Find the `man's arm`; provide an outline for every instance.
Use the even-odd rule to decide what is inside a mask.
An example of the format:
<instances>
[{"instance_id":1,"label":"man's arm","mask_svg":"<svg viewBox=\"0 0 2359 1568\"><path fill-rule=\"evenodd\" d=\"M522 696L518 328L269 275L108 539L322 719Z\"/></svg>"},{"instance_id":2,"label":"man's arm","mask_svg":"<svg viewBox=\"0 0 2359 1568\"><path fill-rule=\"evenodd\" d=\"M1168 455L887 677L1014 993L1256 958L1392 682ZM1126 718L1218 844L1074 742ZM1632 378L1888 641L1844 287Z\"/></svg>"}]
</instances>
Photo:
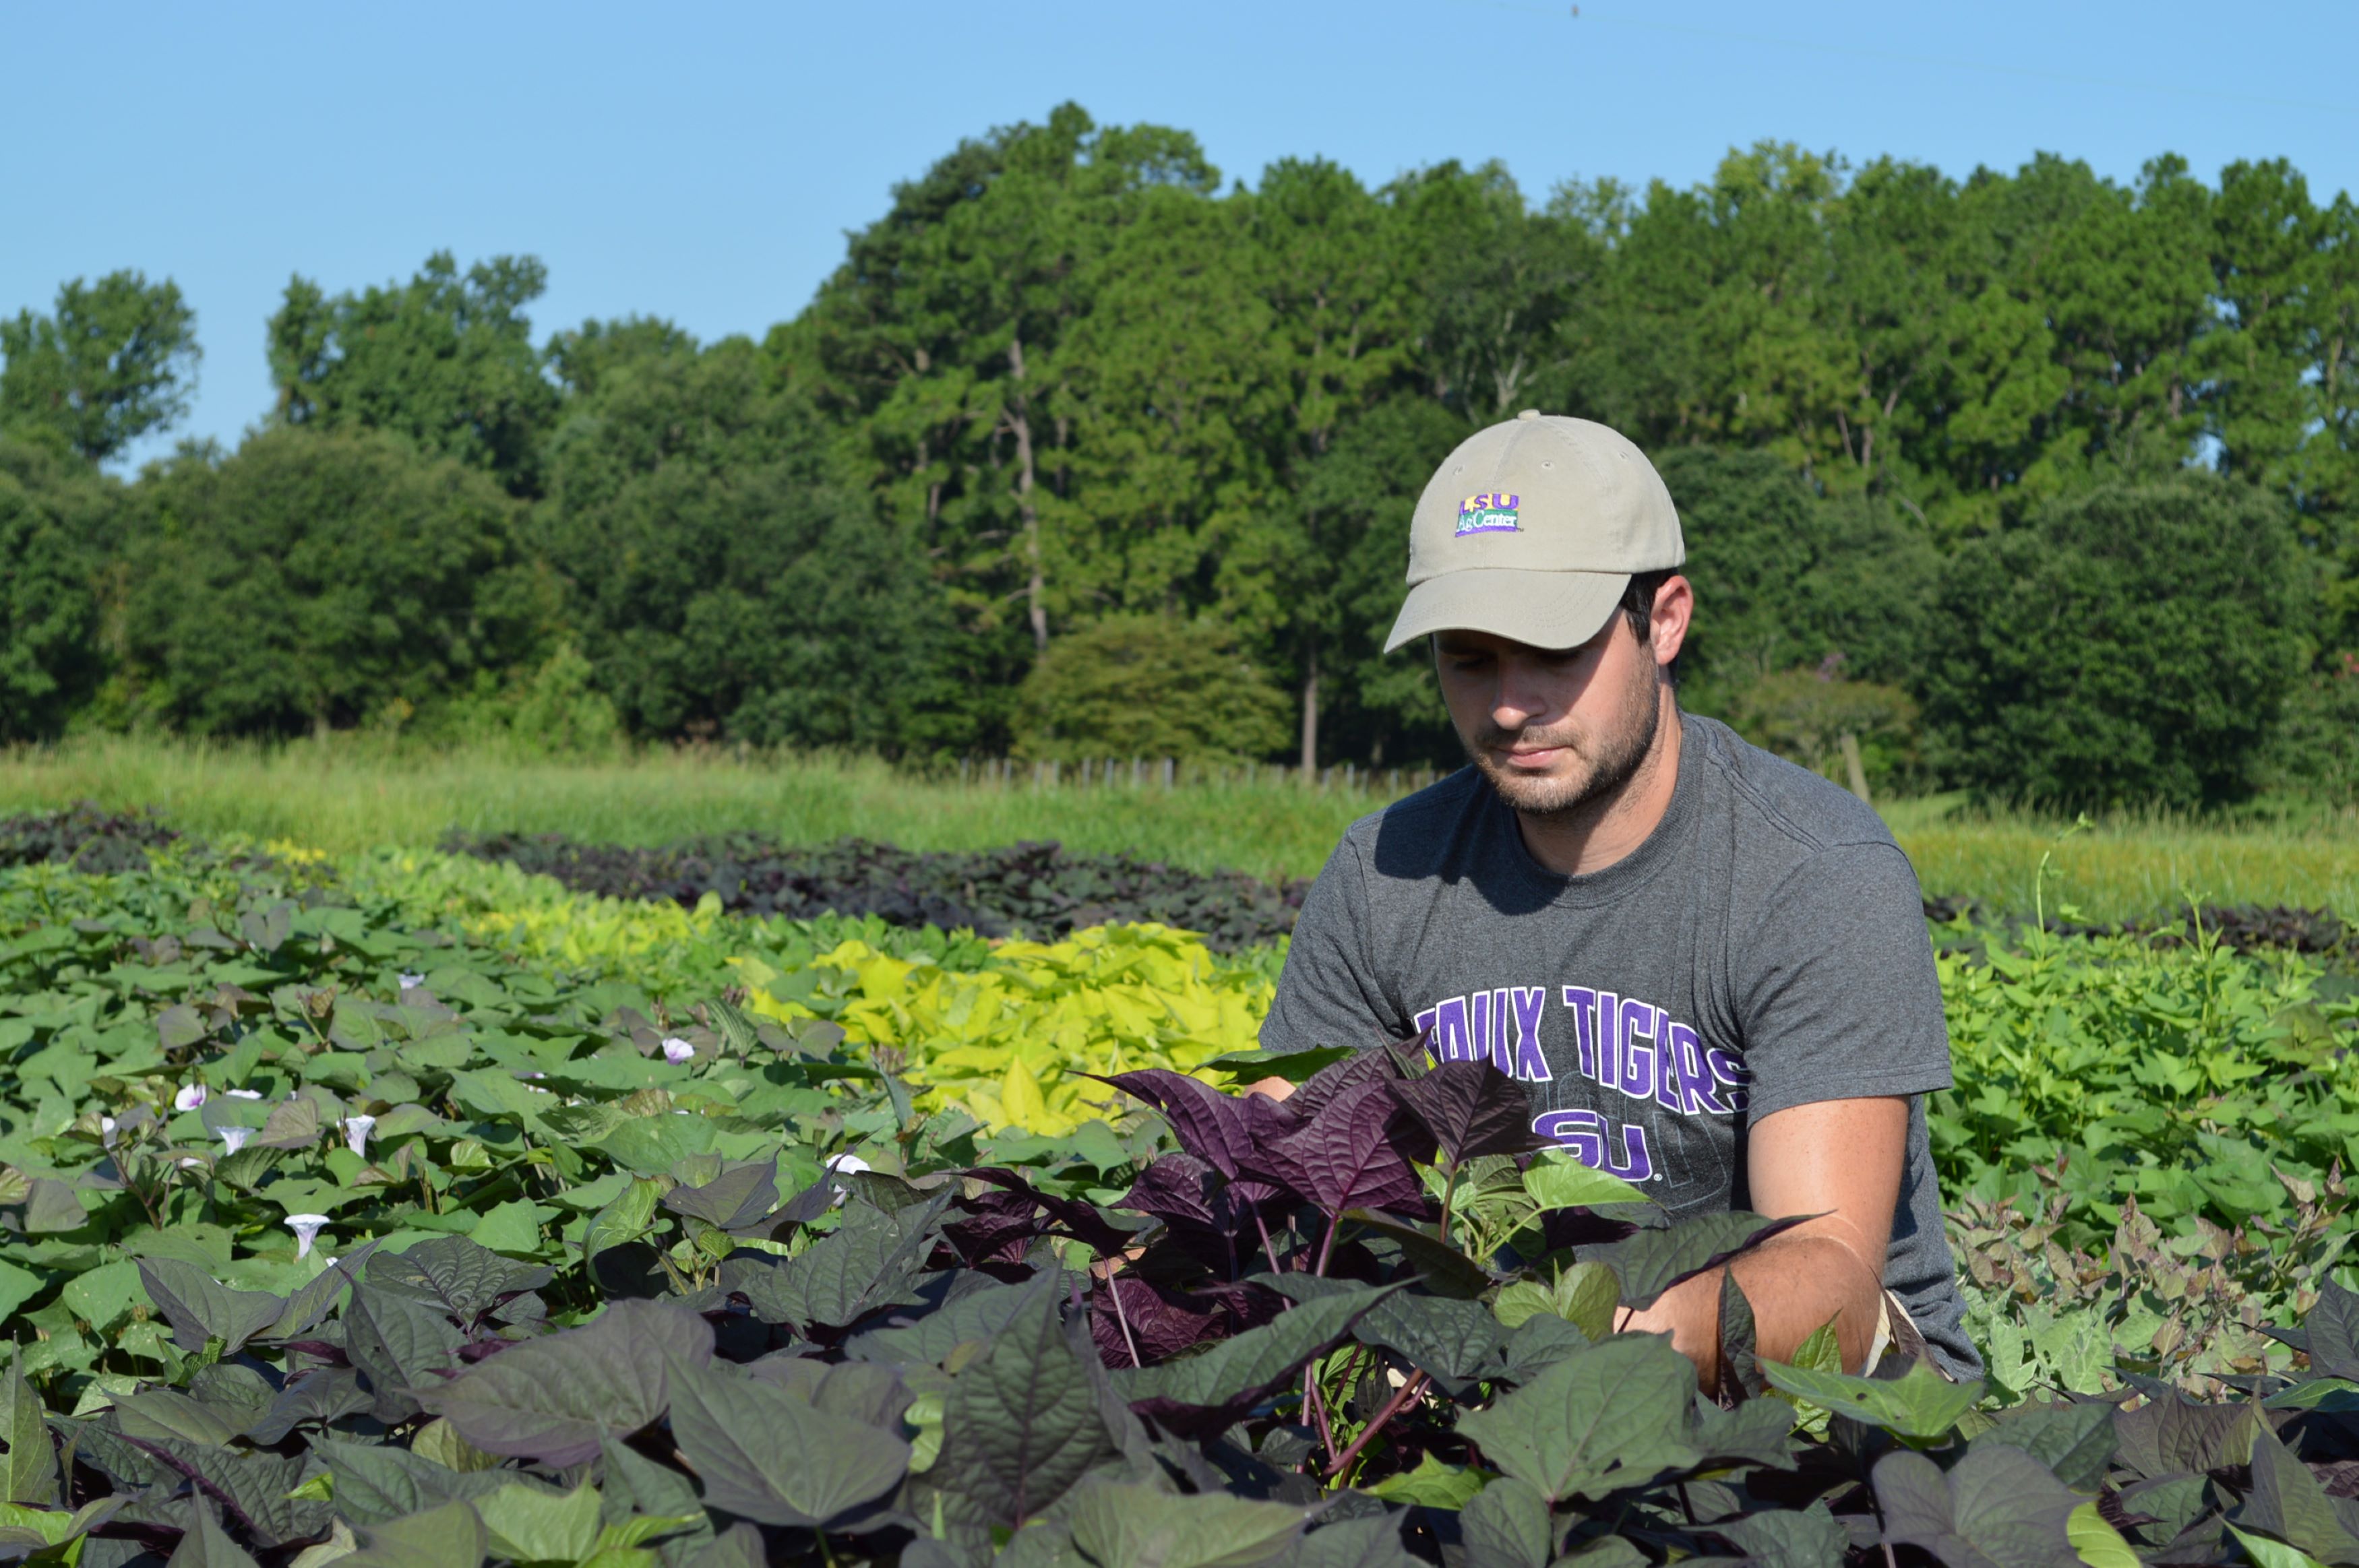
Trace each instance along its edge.
<instances>
[{"instance_id":1,"label":"man's arm","mask_svg":"<svg viewBox=\"0 0 2359 1568\"><path fill-rule=\"evenodd\" d=\"M1765 1117L1750 1130L1747 1173L1753 1207L1767 1216L1817 1215L1732 1264L1755 1314L1760 1354L1786 1361L1818 1327L1833 1319L1845 1368L1863 1367L1880 1320L1883 1270L1902 1177L1909 1112L1905 1096L1822 1101L1791 1107ZM1680 1284L1623 1326L1672 1335L1674 1346L1696 1362L1701 1386L1711 1390L1718 1382L1719 1311L1723 1270L1715 1269Z\"/></svg>"}]
</instances>

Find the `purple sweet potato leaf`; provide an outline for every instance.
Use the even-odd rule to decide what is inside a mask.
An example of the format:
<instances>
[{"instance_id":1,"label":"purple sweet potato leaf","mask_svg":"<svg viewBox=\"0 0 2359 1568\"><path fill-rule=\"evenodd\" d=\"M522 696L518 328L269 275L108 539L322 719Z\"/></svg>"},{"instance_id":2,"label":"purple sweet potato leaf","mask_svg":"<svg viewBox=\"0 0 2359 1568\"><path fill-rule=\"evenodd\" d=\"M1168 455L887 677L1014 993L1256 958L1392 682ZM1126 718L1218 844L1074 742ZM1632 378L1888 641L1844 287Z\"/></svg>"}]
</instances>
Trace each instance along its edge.
<instances>
[{"instance_id":1,"label":"purple sweet potato leaf","mask_svg":"<svg viewBox=\"0 0 2359 1568\"><path fill-rule=\"evenodd\" d=\"M1217 1298L1194 1296L1157 1286L1126 1271L1099 1282L1092 1296L1091 1335L1103 1364L1112 1369L1161 1362L1210 1338L1221 1337L1226 1327L1223 1304Z\"/></svg>"},{"instance_id":2,"label":"purple sweet potato leaf","mask_svg":"<svg viewBox=\"0 0 2359 1568\"><path fill-rule=\"evenodd\" d=\"M1148 1102L1164 1114L1181 1147L1232 1177L1238 1173L1240 1155L1250 1152L1253 1141L1241 1101L1186 1076L1165 1069L1150 1068L1108 1076L1084 1074ZM1262 1096L1261 1104L1276 1108Z\"/></svg>"},{"instance_id":3,"label":"purple sweet potato leaf","mask_svg":"<svg viewBox=\"0 0 2359 1568\"><path fill-rule=\"evenodd\" d=\"M1364 1313L1404 1286L1346 1287L1284 1313L1266 1325L1220 1342L1208 1350L1158 1366L1112 1372L1115 1390L1137 1411L1177 1436L1201 1436L1221 1432L1273 1390L1298 1376L1303 1364L1343 1337Z\"/></svg>"},{"instance_id":4,"label":"purple sweet potato leaf","mask_svg":"<svg viewBox=\"0 0 2359 1568\"><path fill-rule=\"evenodd\" d=\"M1028 1191L994 1190L954 1201L953 1207L962 1217L943 1225L942 1235L968 1268L990 1262L1020 1261L1034 1238L1047 1232L1046 1216Z\"/></svg>"},{"instance_id":5,"label":"purple sweet potato leaf","mask_svg":"<svg viewBox=\"0 0 2359 1568\"><path fill-rule=\"evenodd\" d=\"M1302 1083L1285 1103L1286 1108L1300 1118L1311 1118L1344 1090L1370 1081L1399 1081L1405 1075L1390 1049L1379 1046L1363 1049L1327 1066Z\"/></svg>"},{"instance_id":6,"label":"purple sweet potato leaf","mask_svg":"<svg viewBox=\"0 0 2359 1568\"><path fill-rule=\"evenodd\" d=\"M1103 1256L1118 1253L1135 1241L1133 1233L1107 1221L1094 1206L1083 1201L1039 1192L1016 1173L1006 1169L978 1168L966 1172L967 1176L993 1184L1037 1206L1046 1215L1038 1233L1064 1235L1086 1243Z\"/></svg>"},{"instance_id":7,"label":"purple sweet potato leaf","mask_svg":"<svg viewBox=\"0 0 2359 1568\"><path fill-rule=\"evenodd\" d=\"M1295 1189L1331 1216L1353 1207L1421 1213L1427 1197L1411 1162L1430 1156L1434 1143L1421 1124L1399 1103L1391 1082L1377 1080L1356 1084L1339 1094L1297 1131L1250 1151L1243 1166L1248 1173Z\"/></svg>"},{"instance_id":8,"label":"purple sweet potato leaf","mask_svg":"<svg viewBox=\"0 0 2359 1568\"><path fill-rule=\"evenodd\" d=\"M441 1416L472 1445L487 1453L531 1458L556 1467L580 1464L598 1454L602 1439L636 1432L661 1417L669 1404L665 1358L701 1368L712 1357L712 1328L696 1313L655 1301L614 1301L597 1319L582 1327L523 1343L440 1384L411 1391L429 1412Z\"/></svg>"},{"instance_id":9,"label":"purple sweet potato leaf","mask_svg":"<svg viewBox=\"0 0 2359 1568\"><path fill-rule=\"evenodd\" d=\"M1212 1165L1191 1154L1177 1153L1158 1158L1140 1172L1130 1190L1114 1206L1156 1217L1169 1225L1212 1229L1219 1227L1221 1205Z\"/></svg>"},{"instance_id":10,"label":"purple sweet potato leaf","mask_svg":"<svg viewBox=\"0 0 2359 1568\"><path fill-rule=\"evenodd\" d=\"M1455 1060L1441 1063L1425 1075L1397 1083L1395 1092L1422 1121L1454 1163L1481 1155L1521 1153L1546 1145L1530 1129L1530 1097L1526 1088L1487 1060Z\"/></svg>"},{"instance_id":11,"label":"purple sweet potato leaf","mask_svg":"<svg viewBox=\"0 0 2359 1568\"><path fill-rule=\"evenodd\" d=\"M1544 1212L1538 1221L1544 1252L1568 1248L1579 1249L1619 1242L1636 1234L1641 1227L1635 1220L1600 1214L1588 1207L1577 1206Z\"/></svg>"}]
</instances>

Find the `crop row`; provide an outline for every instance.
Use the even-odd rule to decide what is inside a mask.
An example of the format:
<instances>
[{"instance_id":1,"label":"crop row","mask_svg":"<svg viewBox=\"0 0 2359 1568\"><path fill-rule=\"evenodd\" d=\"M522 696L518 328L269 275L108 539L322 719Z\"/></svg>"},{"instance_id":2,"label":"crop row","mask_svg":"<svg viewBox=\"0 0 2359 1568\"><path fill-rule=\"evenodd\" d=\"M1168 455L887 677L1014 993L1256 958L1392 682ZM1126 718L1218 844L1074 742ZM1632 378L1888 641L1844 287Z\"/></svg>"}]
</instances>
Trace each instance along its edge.
<instances>
[{"instance_id":1,"label":"crop row","mask_svg":"<svg viewBox=\"0 0 2359 1568\"><path fill-rule=\"evenodd\" d=\"M2339 1413L2359 1379L2358 1304L2329 1278L2347 1225L2350 1010L2301 956L1986 934L1942 960L1961 1085L1931 1108L1991 1386L1840 1377L1822 1336L1781 1367L1758 1357L1740 1292L1725 1301L1731 1384L1700 1407L1684 1361L1613 1316L1775 1227L1749 1215L1672 1227L1627 1188L1524 1145L1517 1089L1471 1064L1429 1072L1380 1053L1264 1061L1251 1048L1277 957L1136 926L1002 944L872 918L799 920L582 895L506 864L422 852L331 863L286 845L234 853L183 839L147 844L109 873L44 861L1 872L0 1299L17 1345L0 1380L0 1541L56 1561L564 1562L636 1568L806 1560L887 1563L1553 1563L1571 1555L1611 1568L1691 1556L1868 1564L1921 1549L1950 1563L2337 1559L2359 1549L2330 1495L2359 1454ZM1310 1079L1285 1108L1215 1087L1275 1071ZM2069 1395L2143 1389L2138 1408Z\"/></svg>"},{"instance_id":2,"label":"crop row","mask_svg":"<svg viewBox=\"0 0 2359 1568\"><path fill-rule=\"evenodd\" d=\"M786 845L764 834L738 833L695 838L658 848L586 844L556 834L451 835L443 848L554 877L569 888L609 897L671 901L690 908L710 895L730 913L806 918L824 914L877 916L895 925L969 929L989 937L1017 933L1046 938L1111 922L1161 924L1199 933L1220 952L1272 941L1290 932L1307 884L1274 884L1237 873L1206 875L1125 856L1071 854L1054 844L1027 844L980 852L918 852L853 838L812 848Z\"/></svg>"}]
</instances>

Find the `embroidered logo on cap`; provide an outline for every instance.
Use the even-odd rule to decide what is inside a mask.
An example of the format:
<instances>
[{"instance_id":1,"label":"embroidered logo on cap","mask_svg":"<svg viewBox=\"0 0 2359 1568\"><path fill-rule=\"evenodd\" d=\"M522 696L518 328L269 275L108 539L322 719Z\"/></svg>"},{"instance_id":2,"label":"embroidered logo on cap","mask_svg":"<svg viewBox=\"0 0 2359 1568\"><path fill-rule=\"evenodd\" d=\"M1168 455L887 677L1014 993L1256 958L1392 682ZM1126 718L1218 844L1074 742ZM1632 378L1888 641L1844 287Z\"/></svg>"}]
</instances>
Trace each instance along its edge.
<instances>
[{"instance_id":1,"label":"embroidered logo on cap","mask_svg":"<svg viewBox=\"0 0 2359 1568\"><path fill-rule=\"evenodd\" d=\"M1485 492L1471 496L1462 502L1454 531L1456 536L1484 533L1517 531L1517 512L1520 498L1516 494L1503 492Z\"/></svg>"}]
</instances>

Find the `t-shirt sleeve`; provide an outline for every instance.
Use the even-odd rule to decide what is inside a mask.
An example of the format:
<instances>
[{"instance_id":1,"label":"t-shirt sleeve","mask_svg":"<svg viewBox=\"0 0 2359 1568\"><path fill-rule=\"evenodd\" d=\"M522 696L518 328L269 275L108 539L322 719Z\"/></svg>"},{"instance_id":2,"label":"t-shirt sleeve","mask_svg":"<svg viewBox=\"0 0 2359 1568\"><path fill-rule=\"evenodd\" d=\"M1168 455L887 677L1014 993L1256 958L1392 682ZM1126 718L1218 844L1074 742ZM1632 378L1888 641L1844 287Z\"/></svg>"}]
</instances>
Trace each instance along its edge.
<instances>
[{"instance_id":1,"label":"t-shirt sleeve","mask_svg":"<svg viewBox=\"0 0 2359 1568\"><path fill-rule=\"evenodd\" d=\"M1921 1093L1951 1086L1949 1044L1938 978L1914 871L1897 846L1869 843L1821 849L1793 870L1772 895L1733 976L1752 1080L1747 1114L1755 1120L1785 1108L1827 1100Z\"/></svg>"},{"instance_id":2,"label":"t-shirt sleeve","mask_svg":"<svg viewBox=\"0 0 2359 1568\"><path fill-rule=\"evenodd\" d=\"M1336 1045L1365 1047L1401 1033L1379 986L1369 955L1372 935L1364 862L1356 844L1348 836L1332 854L1306 896L1271 1006L1258 1034L1265 1050L1293 1051Z\"/></svg>"}]
</instances>

